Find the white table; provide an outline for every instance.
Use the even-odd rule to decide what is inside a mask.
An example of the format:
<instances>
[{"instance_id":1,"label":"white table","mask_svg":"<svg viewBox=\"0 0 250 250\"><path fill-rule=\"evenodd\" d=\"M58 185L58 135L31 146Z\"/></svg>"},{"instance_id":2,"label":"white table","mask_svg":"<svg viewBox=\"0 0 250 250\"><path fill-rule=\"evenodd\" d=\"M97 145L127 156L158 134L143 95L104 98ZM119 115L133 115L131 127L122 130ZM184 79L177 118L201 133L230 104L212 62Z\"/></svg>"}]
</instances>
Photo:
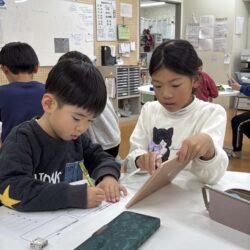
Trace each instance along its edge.
<instances>
[{"instance_id":1,"label":"white table","mask_svg":"<svg viewBox=\"0 0 250 250\"><path fill-rule=\"evenodd\" d=\"M250 243L250 236L216 222L210 219L204 205L201 190L202 184L187 170L183 170L176 178L173 183L161 189L135 205L128 210L158 217L161 219L161 227L157 232L142 245L140 249L147 250L161 250L166 249L181 250L185 249L200 250L210 250L214 249L229 250L249 249ZM86 223L77 222L57 236L49 240L49 244L44 250L59 249L73 249L93 234L99 228L110 221L125 209L123 204L118 203L109 209L101 211L98 215L91 219ZM235 187L250 188L250 173L227 172L217 186L218 188L225 189ZM140 175L138 174L123 181L130 193L135 193L148 177L147 175ZM0 233L0 250L19 249L28 249L28 241L25 248L19 242ZM42 212L39 216L43 216Z\"/></svg>"},{"instance_id":2,"label":"white table","mask_svg":"<svg viewBox=\"0 0 250 250\"><path fill-rule=\"evenodd\" d=\"M224 87L225 91L219 91L219 95L218 95L219 97L222 96L228 97L235 96L239 95L240 92L236 90L232 90L230 86L226 85L221 85ZM145 86L140 86L138 89L141 94L146 94L154 96L155 95L154 90L150 90L151 87L152 89L152 85L143 85Z\"/></svg>"},{"instance_id":3,"label":"white table","mask_svg":"<svg viewBox=\"0 0 250 250\"><path fill-rule=\"evenodd\" d=\"M228 250L239 249L250 249L250 236L225 226L210 219L203 202L201 191L202 184L187 170L183 170L177 177L172 184L160 190L142 201L133 207L132 211L160 217L161 221L161 226L158 232L154 235L145 243L141 249L147 250L154 249L154 250L169 249L179 250L186 249L198 250L224 249ZM221 181L216 186L223 190L235 187L244 187L250 190L250 173L245 173L227 172ZM128 186L137 188L138 178L133 177Z\"/></svg>"}]
</instances>

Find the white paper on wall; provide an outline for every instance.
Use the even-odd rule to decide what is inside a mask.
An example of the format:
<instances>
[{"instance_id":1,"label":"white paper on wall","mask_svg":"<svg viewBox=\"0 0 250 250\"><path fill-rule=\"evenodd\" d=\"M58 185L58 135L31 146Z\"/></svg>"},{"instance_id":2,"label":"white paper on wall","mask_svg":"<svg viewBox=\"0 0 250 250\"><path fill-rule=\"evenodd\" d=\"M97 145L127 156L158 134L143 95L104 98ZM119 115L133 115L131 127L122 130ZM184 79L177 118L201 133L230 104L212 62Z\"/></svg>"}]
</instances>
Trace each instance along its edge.
<instances>
[{"instance_id":1,"label":"white paper on wall","mask_svg":"<svg viewBox=\"0 0 250 250\"><path fill-rule=\"evenodd\" d=\"M200 27L199 34L199 39L212 39L214 35L214 27Z\"/></svg>"},{"instance_id":2,"label":"white paper on wall","mask_svg":"<svg viewBox=\"0 0 250 250\"><path fill-rule=\"evenodd\" d=\"M222 18L216 18L216 20L214 30L214 37L217 38L223 38L227 37L228 32L228 28L227 19L226 17Z\"/></svg>"},{"instance_id":3,"label":"white paper on wall","mask_svg":"<svg viewBox=\"0 0 250 250\"><path fill-rule=\"evenodd\" d=\"M244 17L236 17L235 24L235 34L242 34L243 30L244 22Z\"/></svg>"},{"instance_id":4,"label":"white paper on wall","mask_svg":"<svg viewBox=\"0 0 250 250\"><path fill-rule=\"evenodd\" d=\"M205 51L212 50L213 48L213 39L200 39L199 42L199 50L203 50Z\"/></svg>"},{"instance_id":5,"label":"white paper on wall","mask_svg":"<svg viewBox=\"0 0 250 250\"><path fill-rule=\"evenodd\" d=\"M214 41L213 50L216 51L220 51L225 52L227 49L227 42L226 38L215 38Z\"/></svg>"},{"instance_id":6,"label":"white paper on wall","mask_svg":"<svg viewBox=\"0 0 250 250\"><path fill-rule=\"evenodd\" d=\"M120 16L123 17L132 18L132 4L122 3L120 3Z\"/></svg>"},{"instance_id":7,"label":"white paper on wall","mask_svg":"<svg viewBox=\"0 0 250 250\"><path fill-rule=\"evenodd\" d=\"M201 16L200 19L200 25L201 27L214 26L215 21L215 17L212 15L203 15L205 16Z\"/></svg>"}]
</instances>

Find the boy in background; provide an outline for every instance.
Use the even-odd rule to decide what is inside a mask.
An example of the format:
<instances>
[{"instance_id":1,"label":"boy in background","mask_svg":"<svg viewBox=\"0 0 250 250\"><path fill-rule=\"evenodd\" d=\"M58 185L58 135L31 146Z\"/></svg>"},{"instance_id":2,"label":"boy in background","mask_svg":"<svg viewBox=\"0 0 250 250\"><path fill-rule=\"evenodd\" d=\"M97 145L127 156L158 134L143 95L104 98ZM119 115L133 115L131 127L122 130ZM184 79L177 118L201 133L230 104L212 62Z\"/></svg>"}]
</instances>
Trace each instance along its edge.
<instances>
[{"instance_id":1,"label":"boy in background","mask_svg":"<svg viewBox=\"0 0 250 250\"><path fill-rule=\"evenodd\" d=\"M86 132L93 143L97 143L101 145L104 150L111 155L116 158L118 154L120 142L121 141L119 124L118 119L112 104L108 97L107 99L106 105L103 112L95 119ZM73 58L81 60L84 62L92 64L92 63L88 56L77 51L70 51L60 57L59 61L69 58Z\"/></svg>"},{"instance_id":2,"label":"boy in background","mask_svg":"<svg viewBox=\"0 0 250 250\"><path fill-rule=\"evenodd\" d=\"M2 129L1 140L3 142L13 127L38 115L39 116L43 114L43 108L42 110L41 100L44 93L44 84L33 80L33 76L38 70L39 61L35 52L31 46L26 43L17 42L13 42L5 45L0 52L0 64L2 70L9 82L10 83L0 87L0 120L2 123Z\"/></svg>"},{"instance_id":3,"label":"boy in background","mask_svg":"<svg viewBox=\"0 0 250 250\"><path fill-rule=\"evenodd\" d=\"M99 71L92 65L76 59L67 59L57 63L49 73L45 86L45 93L42 98L42 104L44 111L43 115L21 124L12 130L0 151L0 199L3 204L19 211L37 211L54 210L66 208L90 208L98 206L105 199L111 202L119 201L121 192L126 195L126 189L117 182L120 175L120 166L111 155L104 152L100 145L92 144L90 140L84 133L97 116L102 112L106 104L107 95L106 88L103 78ZM83 179L80 165L83 161L90 175L95 181L96 187L83 184L71 185L68 183Z\"/></svg>"},{"instance_id":4,"label":"boy in background","mask_svg":"<svg viewBox=\"0 0 250 250\"><path fill-rule=\"evenodd\" d=\"M230 158L234 158L236 159L241 158L243 143L243 134L245 134L249 139L250 137L250 111L247 111L233 117L231 121L232 133L232 140L233 150L230 155ZM241 92L243 94L247 96L250 96L250 84L243 84L241 85L233 79L231 81L230 87L231 86L233 90L237 90Z\"/></svg>"},{"instance_id":5,"label":"boy in background","mask_svg":"<svg viewBox=\"0 0 250 250\"><path fill-rule=\"evenodd\" d=\"M218 95L218 90L216 85L213 79L206 73L202 71L203 62L202 61L199 57L198 60L198 81L197 86L195 89L195 94L198 99L205 101L209 101L210 98L216 98Z\"/></svg>"}]
</instances>

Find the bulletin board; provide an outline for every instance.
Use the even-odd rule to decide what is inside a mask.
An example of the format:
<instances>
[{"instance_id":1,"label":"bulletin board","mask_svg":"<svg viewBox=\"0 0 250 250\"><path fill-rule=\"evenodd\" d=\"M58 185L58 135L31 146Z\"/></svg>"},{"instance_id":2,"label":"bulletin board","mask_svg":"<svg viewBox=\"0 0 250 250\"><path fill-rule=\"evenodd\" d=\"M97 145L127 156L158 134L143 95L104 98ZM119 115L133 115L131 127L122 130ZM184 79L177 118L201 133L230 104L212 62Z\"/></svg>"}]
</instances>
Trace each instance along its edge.
<instances>
[{"instance_id":1,"label":"bulletin board","mask_svg":"<svg viewBox=\"0 0 250 250\"><path fill-rule=\"evenodd\" d=\"M71 0L28 0L24 2L15 3L15 0L5 0L5 6L0 7L0 49L5 43L16 41L27 42L33 47L37 54L41 66L53 66L61 55L68 51L77 50L87 55L92 58L94 54L93 23L93 4L78 3Z\"/></svg>"}]
</instances>

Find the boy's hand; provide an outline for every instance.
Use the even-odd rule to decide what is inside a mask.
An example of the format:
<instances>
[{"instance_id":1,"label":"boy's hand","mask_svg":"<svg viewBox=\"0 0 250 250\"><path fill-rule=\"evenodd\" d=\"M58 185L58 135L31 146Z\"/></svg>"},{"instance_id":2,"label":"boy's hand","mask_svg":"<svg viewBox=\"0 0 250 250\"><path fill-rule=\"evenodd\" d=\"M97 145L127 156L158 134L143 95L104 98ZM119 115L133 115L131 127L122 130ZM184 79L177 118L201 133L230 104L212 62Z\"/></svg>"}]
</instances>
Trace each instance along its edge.
<instances>
[{"instance_id":1,"label":"boy's hand","mask_svg":"<svg viewBox=\"0 0 250 250\"><path fill-rule=\"evenodd\" d=\"M212 139L209 135L204 133L201 133L184 140L180 149L177 153L178 159L178 161L186 164L192 160L196 158L199 158L203 160L209 160L213 158L215 154L214 144Z\"/></svg>"},{"instance_id":2,"label":"boy's hand","mask_svg":"<svg viewBox=\"0 0 250 250\"><path fill-rule=\"evenodd\" d=\"M127 191L125 187L119 184L115 178L111 176L104 176L102 180L97 186L103 190L104 190L106 198L106 201L116 203L114 202L118 202L120 200L120 196L121 192L126 196L127 195Z\"/></svg>"},{"instance_id":3,"label":"boy's hand","mask_svg":"<svg viewBox=\"0 0 250 250\"><path fill-rule=\"evenodd\" d=\"M87 187L87 208L93 208L99 206L105 199L105 194L103 190L99 188L95 187Z\"/></svg>"},{"instance_id":4,"label":"boy's hand","mask_svg":"<svg viewBox=\"0 0 250 250\"><path fill-rule=\"evenodd\" d=\"M154 152L151 152L144 154L138 157L136 161L136 166L142 170L149 172L149 174L151 174L152 175L159 166L160 168L161 163L161 159L159 159L157 158L157 154Z\"/></svg>"}]
</instances>

